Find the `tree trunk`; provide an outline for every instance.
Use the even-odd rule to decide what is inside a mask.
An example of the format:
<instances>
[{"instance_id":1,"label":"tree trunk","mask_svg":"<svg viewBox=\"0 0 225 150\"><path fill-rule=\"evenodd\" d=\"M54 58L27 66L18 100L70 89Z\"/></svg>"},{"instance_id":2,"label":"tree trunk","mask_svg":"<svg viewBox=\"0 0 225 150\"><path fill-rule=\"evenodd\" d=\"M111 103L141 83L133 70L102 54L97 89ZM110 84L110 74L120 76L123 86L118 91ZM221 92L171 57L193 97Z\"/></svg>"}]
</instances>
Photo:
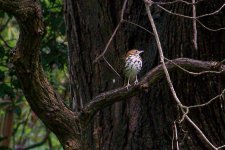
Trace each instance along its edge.
<instances>
[{"instance_id":1,"label":"tree trunk","mask_svg":"<svg viewBox=\"0 0 225 150\"><path fill-rule=\"evenodd\" d=\"M186 57L201 60L206 60L210 61L214 60L221 61L224 59L225 51L225 47L223 43L225 42L224 30L213 32L204 28L199 24L197 24L198 34L198 50L195 49L192 42L193 38L192 20L166 14L163 15L156 21L160 36L163 44L164 54L171 59L179 57ZM203 75L196 77L184 73L178 72L173 74L173 82L178 95L182 102L187 106L204 103L208 101L215 96L221 93L225 87L223 78L219 75ZM223 102L219 100L203 108L192 109L189 114L193 120L202 130L213 144L217 146L224 145L225 134L224 133L224 109ZM160 120L156 125L157 128L161 128L163 136L156 136L159 142L157 149L164 149L163 145L170 147L170 143L171 139L168 139L167 143L164 143L162 139L166 139L167 134L172 135L172 131L167 129L172 128L172 122L175 118L176 113L182 112L180 110L176 112L176 109L170 110L172 105L173 100L169 94L161 100L162 95L166 95L165 91L169 91L167 85L164 89L159 87L155 88L153 93L161 93L155 96L159 98L156 100L164 107L159 110L162 112L166 112L162 116ZM180 126L178 131L181 135L179 140L181 149L210 149L202 138L188 122L183 122ZM197 8L197 15L207 14L205 13L213 12L218 9L223 5L224 1L218 1L215 3L212 1L206 1L198 3ZM199 19L203 23L209 27L214 29L224 27L225 25L225 20L222 18L225 11L222 11L220 14ZM178 12L183 14L192 15L192 5L188 6L184 4L183 5L167 7L174 12ZM185 138L183 130L181 129L188 131ZM162 127L161 123L166 123L165 127ZM152 108L157 108L157 105L153 106L151 102ZM173 117L169 116L170 113L173 112ZM154 118L158 116L155 114Z\"/></svg>"},{"instance_id":2,"label":"tree trunk","mask_svg":"<svg viewBox=\"0 0 225 150\"><path fill-rule=\"evenodd\" d=\"M15 16L20 27L20 36L16 46L11 53L11 61L15 68L17 76L25 96L32 109L50 130L55 133L65 149L80 149L84 150L95 149L168 149L172 148L172 130L173 122L181 118L181 112L178 108L169 90L163 74L162 65L159 65L157 51L154 36L136 26L123 22L105 55L98 63L93 63L96 57L100 55L111 34L118 24L122 5L121 1L106 2L93 0L86 2L79 0L75 1L65 0L65 16L69 47L69 58L71 81L72 105L73 111L68 108L46 79L39 61L39 54L41 38L44 28L39 1L25 0L1 0L0 5L1 9ZM215 32L210 32L198 25L198 51L194 49L192 41L193 33L191 20L169 15L156 7L152 12L155 20L165 55L170 58L187 57L208 61L201 61L190 59L174 59L173 62L191 71L214 70L220 71L225 69L224 65L209 60L215 60L219 61L223 59L225 46L223 44L225 40L223 31ZM183 104L188 105L200 104L207 101L214 96L220 94L224 86L224 72L219 75L211 74L194 77L181 72L173 63L165 63L169 71L177 71L172 73L175 89ZM217 99L205 107L190 109L189 115L212 143L217 147L224 144L224 122L223 103ZM139 78L146 74L138 84L127 89L123 87L124 79L117 77L107 64L106 59L122 76L123 64L123 55L130 48L145 49L145 55L143 56L144 66ZM178 127L178 141L182 149L210 149L202 137L185 119ZM143 2L134 0L127 3L124 18L128 20L141 25L147 29L150 29ZM216 15L199 19L212 28L225 27L225 20L223 20L224 11ZM209 11L212 12L220 7L224 1L218 0L213 6L211 1L199 2L197 14L203 14ZM176 12L191 15L191 5L180 4L170 5L168 9ZM115 103L119 102L111 107L104 108Z\"/></svg>"},{"instance_id":3,"label":"tree trunk","mask_svg":"<svg viewBox=\"0 0 225 150\"><path fill-rule=\"evenodd\" d=\"M104 60L100 59L97 63L93 63L96 57L100 55L114 30L119 22L123 2L117 0L112 2L104 1L92 1L86 2L79 0L75 1L69 0L65 0L65 17L69 47L69 56L71 88L73 101L72 104L74 112L82 109L85 104L98 94L124 85L124 78L120 78L112 71ZM176 104L171 95L165 80L162 80L150 88L149 92L145 93L141 93L125 101L116 103L116 104L99 112L90 126L86 131L85 135L88 135L88 142L91 146L90 149L144 149L171 149L173 122L180 117L181 110L178 110ZM224 40L225 42L224 31L214 32L209 31L198 24L198 45L199 49L195 50L192 40L193 39L192 20L181 17L171 15L158 8L154 7L153 14L163 48L166 57L171 58L186 57L204 60L214 60L221 61L225 53ZM122 76L123 64L123 56L127 50L134 48L145 50L143 58L144 64L140 77L142 76L152 68L159 64L157 49L154 36L136 26L123 22L104 56L109 62ZM180 71L171 74L173 78L174 85L180 99L186 105L190 105L199 104L205 102L221 92L224 87L222 78L218 75L202 75L198 77L194 77ZM219 101L203 108L194 109L190 111L190 116L215 145L222 145L225 137L223 131L224 114ZM178 126L179 138L179 142L182 149L204 149L208 148L202 139L190 124L185 121ZM146 14L144 3L141 1L132 0L127 2L124 18L151 30ZM197 6L197 15L199 15L214 11L222 6L223 0L212 3L213 2L200 2ZM218 15L199 19L212 28L216 28L225 26L225 22L222 18L222 14ZM169 5L168 9L183 14L192 15L192 5L178 4ZM187 129L187 134L182 131Z\"/></svg>"},{"instance_id":4,"label":"tree trunk","mask_svg":"<svg viewBox=\"0 0 225 150\"><path fill-rule=\"evenodd\" d=\"M97 56L101 53L115 28L119 22L123 1L104 1L100 2L96 1L92 1L86 2L79 0L75 2L71 0L65 0L65 17L69 47L69 59L71 87L72 91L73 107L74 111L78 111L91 99L100 93L119 87L123 86L124 82L123 75L124 56L127 50L134 48L148 49L150 45L145 43L153 37L141 30L137 30L137 27L124 23L120 27L111 45L110 45L105 57L109 62L120 74L122 78L118 77L109 67L106 62L101 59L97 63L93 63ZM129 145L132 139L132 135L137 125L140 111L140 101L139 97L133 97L127 102L118 102L110 108L107 108L99 112L95 117L93 124L88 130L89 138L89 144L94 146L91 148L110 149L124 149L126 146L129 150ZM139 21L139 16L141 15L145 16L144 6L142 1L128 1L126 8L125 15L128 19L128 15L132 21L142 23L140 24L147 23L145 19ZM153 52L146 50L145 54L155 53ZM154 60L147 61L152 64ZM145 66L149 68L151 66ZM137 10L142 10L141 12Z\"/></svg>"}]
</instances>

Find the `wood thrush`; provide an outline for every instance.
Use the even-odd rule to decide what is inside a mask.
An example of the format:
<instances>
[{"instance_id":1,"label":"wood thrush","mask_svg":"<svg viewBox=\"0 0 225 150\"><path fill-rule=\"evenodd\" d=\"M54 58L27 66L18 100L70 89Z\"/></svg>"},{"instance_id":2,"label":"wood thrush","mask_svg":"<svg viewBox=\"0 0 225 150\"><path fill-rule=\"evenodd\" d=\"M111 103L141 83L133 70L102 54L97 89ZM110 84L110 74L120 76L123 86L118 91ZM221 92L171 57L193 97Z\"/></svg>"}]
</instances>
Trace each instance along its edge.
<instances>
[{"instance_id":1,"label":"wood thrush","mask_svg":"<svg viewBox=\"0 0 225 150\"><path fill-rule=\"evenodd\" d=\"M126 55L125 61L125 65L124 72L125 75L128 79L127 86L126 84L127 90L130 85L130 80L134 80L135 78L134 84L136 85L138 82L137 75L140 71L142 67L142 60L140 56L140 54L144 51L141 51L134 49L129 51L128 51Z\"/></svg>"}]
</instances>

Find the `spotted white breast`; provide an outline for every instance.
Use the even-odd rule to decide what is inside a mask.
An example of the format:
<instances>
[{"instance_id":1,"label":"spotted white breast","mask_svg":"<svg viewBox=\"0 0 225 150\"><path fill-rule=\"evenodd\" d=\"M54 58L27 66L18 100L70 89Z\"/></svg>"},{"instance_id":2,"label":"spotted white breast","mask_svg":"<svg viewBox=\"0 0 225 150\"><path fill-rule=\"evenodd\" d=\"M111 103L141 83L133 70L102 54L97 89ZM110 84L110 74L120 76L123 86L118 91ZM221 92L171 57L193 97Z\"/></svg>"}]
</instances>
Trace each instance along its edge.
<instances>
[{"instance_id":1,"label":"spotted white breast","mask_svg":"<svg viewBox=\"0 0 225 150\"><path fill-rule=\"evenodd\" d=\"M140 72L142 65L142 60L140 56L138 55L140 54L133 54L135 55L130 55L126 57L125 64L125 70L124 70L126 77L135 78L136 75Z\"/></svg>"}]
</instances>

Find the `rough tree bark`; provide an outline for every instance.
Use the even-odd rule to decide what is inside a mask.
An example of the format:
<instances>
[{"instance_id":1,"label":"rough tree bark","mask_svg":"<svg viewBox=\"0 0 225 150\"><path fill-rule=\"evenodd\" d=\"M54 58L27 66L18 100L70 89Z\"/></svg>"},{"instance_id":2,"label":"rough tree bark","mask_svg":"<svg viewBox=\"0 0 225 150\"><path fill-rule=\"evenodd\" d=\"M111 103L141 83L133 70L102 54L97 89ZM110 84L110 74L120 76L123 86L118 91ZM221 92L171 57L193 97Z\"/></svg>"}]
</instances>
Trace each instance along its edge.
<instances>
[{"instance_id":1,"label":"rough tree bark","mask_svg":"<svg viewBox=\"0 0 225 150\"><path fill-rule=\"evenodd\" d=\"M44 28L43 24L41 8L38 1L22 0L7 0L5 1L0 1L0 9L12 14L15 16L19 24L20 30L20 34L18 42L15 48L11 52L11 60L14 65L18 79L21 83L24 94L28 101L32 109L37 115L45 124L48 128L54 132L57 136L64 147L77 146L74 140L78 136L75 132L77 125L77 120L76 115L65 106L63 102L57 94L49 83L44 75L42 67L39 61L39 54L41 38Z\"/></svg>"},{"instance_id":2,"label":"rough tree bark","mask_svg":"<svg viewBox=\"0 0 225 150\"><path fill-rule=\"evenodd\" d=\"M78 110L96 95L107 90L123 85L123 81L112 72L103 59L99 60L97 64L93 64L94 60L103 50L113 31L120 20L120 15L123 1L92 1L86 2L79 0L75 2L71 0L65 0L65 18L69 43L70 72L72 84L71 84L74 111ZM163 79L157 84L151 87L148 93L141 93L125 102L121 102L114 105L99 112L89 132L89 142L95 147L102 149L170 149L172 137L172 124L175 119L179 117L180 112L177 108L169 91L167 84ZM214 32L209 31L197 24L199 49L196 51L192 42L193 41L192 20L176 16L172 16L158 8L154 6L153 14L161 40L165 56L169 58L188 57L203 60L223 60L224 52L224 31ZM142 76L153 67L159 64L157 50L154 37L147 32L124 22L118 31L105 56L110 63L118 72L122 74L123 65L121 64L123 55L128 50L132 48L144 49L145 53L143 57L144 61L144 67L141 73ZM176 72L172 75L174 84L180 98L184 104L189 105L202 103L221 92L224 87L222 83L223 79L218 75L202 75L198 77L194 77L181 72ZM190 114L197 123L215 145L222 145L225 137L217 132L215 124L219 124L221 131L224 122L223 113L218 102L206 107L192 110ZM188 123L184 122L179 129L181 147L187 149L203 149L208 148L202 139ZM124 18L135 23L137 23L149 29L150 27L142 1L130 0L127 4ZM214 11L221 7L224 2L221 0L216 2L212 1L203 2L199 2L197 6L197 16ZM212 28L224 27L225 23L222 15L217 15L199 19ZM165 7L175 12L192 16L192 5L187 5L179 2ZM217 119L211 122L207 112L211 112L210 116ZM182 140L185 134L182 129L188 130L187 137ZM220 12L224 15L224 10ZM111 82L115 78L115 83Z\"/></svg>"},{"instance_id":3,"label":"rough tree bark","mask_svg":"<svg viewBox=\"0 0 225 150\"><path fill-rule=\"evenodd\" d=\"M193 38L193 33L191 28L192 24L192 20L181 18L183 17L173 16L162 11L162 16L156 21L159 32L161 39L165 55L170 58L185 57L201 60L207 60L209 61L214 60L223 61L225 54L225 47L223 43L225 42L224 30L217 32L208 31L197 23L198 35L198 50L196 51L192 42ZM175 73L173 76L175 88L178 95L185 105L191 105L205 102L219 93L225 88L224 78L219 75L211 75L195 77L180 73ZM209 138L209 139L213 144L218 146L224 144L224 106L221 107L222 101L218 101L204 108L199 108L191 111L190 116ZM181 127L188 131L186 139L180 141L182 149L210 149L206 143L202 139L188 123L181 124ZM197 6L197 15L200 15L215 11L223 5L225 2L220 0L215 2L210 0L201 2ZM224 27L225 25L225 20L223 18L225 12L224 9L219 14L212 16L199 19L209 27L214 29ZM184 4L167 7L170 10L184 14L191 15L192 7ZM163 111L168 112L168 105L171 105L165 96L160 102L163 102ZM159 91L155 91L162 94L157 94L156 97L162 97L159 95L164 95L167 90L167 86L163 89L158 87ZM156 126L160 126L160 122L166 122L171 119L167 114L165 118L159 121ZM159 143L159 147L163 146L164 142L160 140L161 136L157 136ZM166 137L165 131L162 136ZM167 126L172 126L168 122ZM180 133L183 133L180 127ZM154 105L150 107L158 107ZM166 126L162 129L165 130Z\"/></svg>"},{"instance_id":4,"label":"rough tree bark","mask_svg":"<svg viewBox=\"0 0 225 150\"><path fill-rule=\"evenodd\" d=\"M142 79L137 86L131 86L128 91L123 85L123 80L118 78L108 69L106 64L102 60L97 64L92 63L109 38L110 34L118 22L118 18L122 3L121 1L106 2L92 1L86 2L65 0L65 15L68 33L71 82L72 84L72 93L74 104L73 111L65 105L61 99L49 83L44 75L42 67L39 60L39 55L41 36L44 29L42 19L41 8L38 1L28 0L0 0L0 9L15 16L20 27L20 36L17 44L11 53L11 60L21 83L24 94L32 109L50 130L55 133L65 149L83 149L85 150L99 148L100 149L166 149L171 148L171 124L177 117L176 105L171 98L163 79L164 75L160 64L149 72L150 67L158 65L156 51L153 38L148 33L137 30L135 26L124 25L117 35L107 53L106 57L116 69L122 72L121 55L128 49L135 47L141 47L145 50L143 75L147 73ZM156 13L155 18L158 24L161 37L165 37L164 32L168 37L163 40L164 48L170 57L180 56L182 54L194 53L193 51L188 52L190 45L188 38L191 33L188 29L188 24L176 18L171 18L156 9ZM220 78L210 79L209 77L210 84L203 83L203 77L192 78L179 73L174 74L179 81L175 83L177 90L185 104L194 104L202 102L210 97L219 93L218 84ZM204 109L196 109L196 112L191 112L191 115L203 130L208 129L207 134L212 142L217 145L223 144L225 134L222 127L224 119L219 103L215 103ZM199 50L195 58L211 58L209 55L213 53L212 59L219 60L219 56L223 56L224 47L216 39L210 45L208 40L211 40L212 36L199 43ZM225 66L218 63L207 61L199 61L191 59L175 59L173 61L185 68L193 71L212 70L224 70ZM140 1L129 1L126 10L126 17L147 27L149 26L144 10L144 4ZM183 124L188 130L188 137L181 141L185 149L203 149L208 146L202 143L201 137L187 124ZM180 24L180 35L175 35L182 38L184 41L174 37L176 27L176 23ZM170 71L175 71L180 70L172 63L166 63L167 66ZM189 11L186 8L174 6L175 10L179 8L183 12ZM124 101L110 108L104 108L113 104L119 101ZM216 33L222 41L224 34ZM204 53L209 47L216 50ZM206 6L213 10L216 7L208 4ZM94 121L92 117L99 112ZM190 84L193 80L197 82L193 85ZM186 85L178 85L182 81ZM204 34L205 30L199 33ZM221 26L225 23L221 21ZM224 71L220 76L224 76ZM125 98L129 102L124 102ZM194 89L197 86L201 87ZM211 118L207 117L209 114ZM215 22L220 20L216 19Z\"/></svg>"}]
</instances>

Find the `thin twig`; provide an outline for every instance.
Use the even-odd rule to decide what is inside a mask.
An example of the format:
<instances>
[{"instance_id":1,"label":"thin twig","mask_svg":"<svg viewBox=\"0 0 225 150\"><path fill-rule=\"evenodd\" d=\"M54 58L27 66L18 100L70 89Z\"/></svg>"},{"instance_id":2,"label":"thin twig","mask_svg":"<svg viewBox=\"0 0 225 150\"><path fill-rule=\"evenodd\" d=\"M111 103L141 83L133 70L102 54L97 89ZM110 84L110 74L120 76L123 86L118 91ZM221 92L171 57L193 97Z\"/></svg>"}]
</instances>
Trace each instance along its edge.
<instances>
[{"instance_id":1,"label":"thin twig","mask_svg":"<svg viewBox=\"0 0 225 150\"><path fill-rule=\"evenodd\" d=\"M217 148L218 150L225 147L225 145L221 145L223 146L220 146Z\"/></svg>"},{"instance_id":2,"label":"thin twig","mask_svg":"<svg viewBox=\"0 0 225 150\"><path fill-rule=\"evenodd\" d=\"M204 28L210 31L217 32L218 31L225 30L225 27L214 29L210 28L205 25L200 21L197 19L195 20Z\"/></svg>"},{"instance_id":3,"label":"thin twig","mask_svg":"<svg viewBox=\"0 0 225 150\"><path fill-rule=\"evenodd\" d=\"M187 107L186 110L185 110L181 108L183 113L182 117L179 121L179 123L182 123L189 112L189 107Z\"/></svg>"},{"instance_id":4,"label":"thin twig","mask_svg":"<svg viewBox=\"0 0 225 150\"><path fill-rule=\"evenodd\" d=\"M157 5L157 6L166 12L172 15L174 15L182 17L189 19L193 19L197 21L195 22L198 22L201 26L210 31L214 31L214 32L218 31L223 30L225 29L225 27L214 29L210 28L205 25L200 21L196 18L202 18L202 16L197 16L199 17L193 18L195 17L188 16L181 14L175 13L159 5ZM205 16L206 15L203 16L204 18Z\"/></svg>"},{"instance_id":5,"label":"thin twig","mask_svg":"<svg viewBox=\"0 0 225 150\"><path fill-rule=\"evenodd\" d=\"M174 143L173 145L175 137L174 128L174 124L172 127L173 132L172 139L172 150L174 150L174 145L173 147Z\"/></svg>"},{"instance_id":6,"label":"thin twig","mask_svg":"<svg viewBox=\"0 0 225 150\"><path fill-rule=\"evenodd\" d=\"M95 64L101 57L103 57L108 49L108 48L111 43L111 42L115 36L119 28L122 23L123 22L119 22L116 27L114 31L106 45L105 49L104 50L94 61Z\"/></svg>"},{"instance_id":7,"label":"thin twig","mask_svg":"<svg viewBox=\"0 0 225 150\"><path fill-rule=\"evenodd\" d=\"M187 116L189 115L186 115L186 120L187 118L188 122L190 122L193 127L199 132L204 139L214 150L218 150L219 149L215 147L208 139L198 126Z\"/></svg>"},{"instance_id":8,"label":"thin twig","mask_svg":"<svg viewBox=\"0 0 225 150\"><path fill-rule=\"evenodd\" d=\"M131 24L138 27L151 34L152 35L154 35L152 32L142 26L130 21L126 20L123 21L130 24Z\"/></svg>"},{"instance_id":9,"label":"thin twig","mask_svg":"<svg viewBox=\"0 0 225 150\"><path fill-rule=\"evenodd\" d=\"M219 9L211 13L206 14L195 17L198 18L203 18L204 17L213 15L219 13L225 6L225 2Z\"/></svg>"},{"instance_id":10,"label":"thin twig","mask_svg":"<svg viewBox=\"0 0 225 150\"><path fill-rule=\"evenodd\" d=\"M179 145L178 138L178 134L176 124L175 120L174 123L174 127L175 137L176 145L176 149L179 150Z\"/></svg>"},{"instance_id":11,"label":"thin twig","mask_svg":"<svg viewBox=\"0 0 225 150\"><path fill-rule=\"evenodd\" d=\"M218 95L208 101L208 102L201 104L190 106L187 107L189 108L196 108L203 107L208 105L215 100L221 97L222 97L225 92L225 89L222 90L224 91L220 92L222 93Z\"/></svg>"},{"instance_id":12,"label":"thin twig","mask_svg":"<svg viewBox=\"0 0 225 150\"><path fill-rule=\"evenodd\" d=\"M181 131L182 131L184 135L181 141L181 143L183 143L187 135L188 131L185 131L181 126Z\"/></svg>"},{"instance_id":13,"label":"thin twig","mask_svg":"<svg viewBox=\"0 0 225 150\"><path fill-rule=\"evenodd\" d=\"M182 105L182 104L177 96L172 83L166 66L164 61L164 57L161 45L157 31L156 27L151 14L150 7L152 5L152 1L150 0L145 0L145 5L149 20L151 24L153 31L154 32L157 45L159 52L160 57L160 61L162 64L164 72L166 76L166 79L169 85L169 87L171 91L173 96L177 103L180 107L185 117L192 125L201 135L205 140L212 148L216 150L217 148L208 140L204 134L194 122L189 118L184 109L184 108L188 108L186 106Z\"/></svg>"},{"instance_id":14,"label":"thin twig","mask_svg":"<svg viewBox=\"0 0 225 150\"><path fill-rule=\"evenodd\" d=\"M171 12L173 11L170 11L167 9L159 5L157 5L158 7L171 14L179 16L190 19L197 19L202 18L207 16L211 16L220 12L225 5L224 3L219 9L211 13L206 14L198 16L193 17L195 16L189 16L177 13Z\"/></svg>"},{"instance_id":15,"label":"thin twig","mask_svg":"<svg viewBox=\"0 0 225 150\"><path fill-rule=\"evenodd\" d=\"M197 41L197 31L196 20L197 19L193 19L193 42L195 50L199 49L198 48ZM194 18L196 18L196 5L192 5L192 14ZM195 3L195 0L192 0L192 3Z\"/></svg>"},{"instance_id":16,"label":"thin twig","mask_svg":"<svg viewBox=\"0 0 225 150\"><path fill-rule=\"evenodd\" d=\"M174 88L169 74L167 68L165 64L163 51L161 46L161 42L160 42L156 27L152 16L151 14L150 7L152 3L152 1L151 0L147 0L146 2L145 0L145 5L148 17L149 20L153 30L154 36L155 34L155 38L157 45L158 49L160 58L160 61L162 65L167 81L168 84L173 96L177 103L181 108L187 108L180 102L179 98L178 98Z\"/></svg>"},{"instance_id":17,"label":"thin twig","mask_svg":"<svg viewBox=\"0 0 225 150\"><path fill-rule=\"evenodd\" d=\"M210 74L220 74L224 72L225 70L217 71L209 71L195 72L190 71L186 69L175 63L171 60L165 57L163 58L176 66L183 71L191 75L198 76L199 75L212 73Z\"/></svg>"},{"instance_id":18,"label":"thin twig","mask_svg":"<svg viewBox=\"0 0 225 150\"><path fill-rule=\"evenodd\" d=\"M220 63L220 65L224 63L225 61L225 59L223 59Z\"/></svg>"},{"instance_id":19,"label":"thin twig","mask_svg":"<svg viewBox=\"0 0 225 150\"><path fill-rule=\"evenodd\" d=\"M114 103L122 100L132 96L139 91L146 89L152 86L155 82L164 77L165 77L163 68L162 64L159 64L158 66L152 69L147 73L146 74L137 85L133 86L133 84L129 89L128 91L126 87L122 87L102 93L95 97L86 104L83 109L82 115L78 117L82 117L86 118L86 116L94 116L97 112L98 111ZM190 69L194 70L198 69L199 70L207 70L212 69L214 68L214 64L212 62L208 61L203 61L185 58L180 58L172 60L172 61L181 66L185 68L189 68L191 65ZM170 72L178 70L176 66L169 62L166 62L166 66ZM225 68L225 65L220 65L222 66L218 69L222 69ZM225 76L225 73L221 74ZM188 108L187 105L186 108Z\"/></svg>"},{"instance_id":20,"label":"thin twig","mask_svg":"<svg viewBox=\"0 0 225 150\"><path fill-rule=\"evenodd\" d=\"M123 22L124 20L123 19L126 6L127 2L127 0L124 0L124 1L120 17L120 20L115 29L109 40L106 45L106 46L103 51L94 61L95 64L100 58L102 58L108 49L109 46L111 42L115 36L119 28Z\"/></svg>"},{"instance_id":21,"label":"thin twig","mask_svg":"<svg viewBox=\"0 0 225 150\"><path fill-rule=\"evenodd\" d=\"M197 2L192 3L194 2L191 3L183 0L173 0L175 1L165 2L153 2L153 4L167 5L172 4L179 2L183 3L187 5L194 5L204 0L200 0Z\"/></svg>"},{"instance_id":22,"label":"thin twig","mask_svg":"<svg viewBox=\"0 0 225 150\"><path fill-rule=\"evenodd\" d=\"M111 69L121 78L120 74L117 72L107 60L103 55L103 57L104 61L108 64Z\"/></svg>"}]
</instances>

